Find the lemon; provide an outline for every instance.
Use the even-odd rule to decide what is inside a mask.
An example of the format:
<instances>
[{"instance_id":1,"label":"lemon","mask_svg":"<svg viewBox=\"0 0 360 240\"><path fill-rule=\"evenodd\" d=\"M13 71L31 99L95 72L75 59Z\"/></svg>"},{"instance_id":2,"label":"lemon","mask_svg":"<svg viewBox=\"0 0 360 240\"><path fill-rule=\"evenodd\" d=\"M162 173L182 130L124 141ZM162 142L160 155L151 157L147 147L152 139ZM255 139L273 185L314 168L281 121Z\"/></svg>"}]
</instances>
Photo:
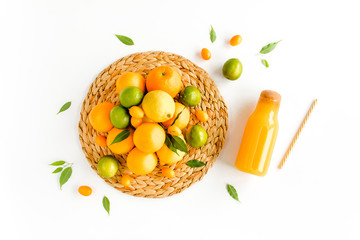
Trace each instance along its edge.
<instances>
[{"instance_id":1,"label":"lemon","mask_svg":"<svg viewBox=\"0 0 360 240\"><path fill-rule=\"evenodd\" d=\"M106 156L101 157L98 162L97 167L98 172L102 177L106 178L110 178L116 175L116 174L118 170L118 160L112 156L108 155L104 155Z\"/></svg>"},{"instance_id":2,"label":"lemon","mask_svg":"<svg viewBox=\"0 0 360 240\"><path fill-rule=\"evenodd\" d=\"M239 59L233 58L225 62L225 63L223 66L223 73L224 77L230 80L235 80L239 78L242 72L243 68L242 64Z\"/></svg>"},{"instance_id":3,"label":"lemon","mask_svg":"<svg viewBox=\"0 0 360 240\"><path fill-rule=\"evenodd\" d=\"M197 148L201 147L206 144L208 137L206 130L201 126L199 125L194 125L190 127L189 127L186 133L186 139L190 146Z\"/></svg>"},{"instance_id":4,"label":"lemon","mask_svg":"<svg viewBox=\"0 0 360 240\"><path fill-rule=\"evenodd\" d=\"M157 155L159 159L160 164L163 165L167 164L170 165L174 164L183 159L185 152L183 152L179 150L177 150L177 153L174 152L167 147L166 144L164 144L161 149L156 152ZM183 140L185 141L183 135L178 136Z\"/></svg>"},{"instance_id":5,"label":"lemon","mask_svg":"<svg viewBox=\"0 0 360 240\"><path fill-rule=\"evenodd\" d=\"M174 115L175 109L175 103L172 97L167 93L161 90L157 90L147 93L143 99L142 106L146 116L155 122L163 122L169 120Z\"/></svg>"}]
</instances>

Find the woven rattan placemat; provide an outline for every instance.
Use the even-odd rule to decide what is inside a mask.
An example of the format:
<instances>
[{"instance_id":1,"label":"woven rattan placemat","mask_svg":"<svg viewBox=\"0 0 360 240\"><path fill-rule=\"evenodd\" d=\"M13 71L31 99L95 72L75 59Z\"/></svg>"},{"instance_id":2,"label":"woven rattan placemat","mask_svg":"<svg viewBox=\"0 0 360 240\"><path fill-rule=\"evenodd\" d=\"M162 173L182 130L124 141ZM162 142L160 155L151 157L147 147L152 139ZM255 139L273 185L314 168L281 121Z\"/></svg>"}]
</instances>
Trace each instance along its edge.
<instances>
[{"instance_id":1,"label":"woven rattan placemat","mask_svg":"<svg viewBox=\"0 0 360 240\"><path fill-rule=\"evenodd\" d=\"M156 51L137 53L122 58L112 64L100 73L91 85L88 93L83 103L80 114L79 129L79 136L82 148L85 155L93 170L97 171L97 163L100 157L104 155L113 155L119 160L120 164L119 170L116 176L108 179L104 179L108 184L121 191L134 196L152 198L158 198L167 197L181 192L196 182L201 180L213 165L223 146L228 126L228 118L227 107L217 87L206 71L196 65L184 57L171 53ZM190 108L191 116L189 125L198 124L202 125L206 130L208 134L208 141L202 148L193 148L188 145L189 154L185 155L184 159L176 164L171 166L175 171L175 177L171 179L162 176L159 164L152 173L144 176L139 176L132 174L126 166L126 154L122 155L113 154L109 149L98 146L95 142L95 137L100 134L106 136L107 134L97 132L90 125L88 116L92 108L99 103L106 101L119 105L118 94L116 91L115 83L118 76L125 72L131 71L138 72L146 76L151 69L162 65L171 66L178 70L182 77L183 86L191 85L197 87L200 91L202 96L201 103L194 107ZM199 109L206 111L211 119L204 123L199 122L196 118L195 111ZM195 168L188 167L185 163L191 159L196 159L206 163L205 167ZM125 188L120 183L121 178L124 173L130 174L133 178L130 187Z\"/></svg>"}]
</instances>

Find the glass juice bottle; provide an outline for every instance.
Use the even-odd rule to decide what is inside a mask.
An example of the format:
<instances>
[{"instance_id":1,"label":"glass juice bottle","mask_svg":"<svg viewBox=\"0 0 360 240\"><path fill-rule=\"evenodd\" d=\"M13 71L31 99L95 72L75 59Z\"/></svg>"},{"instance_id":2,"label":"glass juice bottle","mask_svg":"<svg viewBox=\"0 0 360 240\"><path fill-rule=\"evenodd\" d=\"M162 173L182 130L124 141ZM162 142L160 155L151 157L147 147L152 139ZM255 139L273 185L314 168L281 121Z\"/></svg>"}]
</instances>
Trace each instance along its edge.
<instances>
[{"instance_id":1,"label":"glass juice bottle","mask_svg":"<svg viewBox=\"0 0 360 240\"><path fill-rule=\"evenodd\" d=\"M277 92L269 90L263 90L261 94L255 110L249 118L246 125L236 160L235 165L239 170L259 176L265 176L269 166L279 127L277 118L281 97Z\"/></svg>"}]
</instances>

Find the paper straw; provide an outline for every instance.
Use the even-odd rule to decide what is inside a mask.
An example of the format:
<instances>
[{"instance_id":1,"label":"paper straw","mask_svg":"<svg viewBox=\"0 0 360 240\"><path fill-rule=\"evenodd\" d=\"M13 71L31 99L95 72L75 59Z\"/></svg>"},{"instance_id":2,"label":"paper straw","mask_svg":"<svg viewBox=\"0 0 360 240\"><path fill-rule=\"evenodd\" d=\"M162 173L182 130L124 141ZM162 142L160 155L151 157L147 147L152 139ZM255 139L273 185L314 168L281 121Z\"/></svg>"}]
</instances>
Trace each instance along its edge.
<instances>
[{"instance_id":1,"label":"paper straw","mask_svg":"<svg viewBox=\"0 0 360 240\"><path fill-rule=\"evenodd\" d=\"M280 164L279 163L279 168L282 169L284 164L286 161L288 157L288 156L292 149L300 134L312 111L317 102L317 99L315 99L309 109L306 116L297 132L292 141Z\"/></svg>"}]
</instances>

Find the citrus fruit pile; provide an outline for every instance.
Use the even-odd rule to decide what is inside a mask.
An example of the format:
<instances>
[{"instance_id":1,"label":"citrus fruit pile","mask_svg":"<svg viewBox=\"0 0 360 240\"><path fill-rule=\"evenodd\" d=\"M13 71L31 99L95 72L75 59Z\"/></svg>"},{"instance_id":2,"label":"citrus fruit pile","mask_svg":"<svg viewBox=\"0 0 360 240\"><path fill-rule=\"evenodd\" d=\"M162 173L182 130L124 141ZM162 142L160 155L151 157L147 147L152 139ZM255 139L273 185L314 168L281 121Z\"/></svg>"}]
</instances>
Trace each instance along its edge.
<instances>
[{"instance_id":1,"label":"citrus fruit pile","mask_svg":"<svg viewBox=\"0 0 360 240\"><path fill-rule=\"evenodd\" d=\"M201 93L196 87L192 86L183 87L181 77L178 71L174 68L166 66L160 66L151 70L146 77L137 72L125 72L116 79L116 89L118 94L120 105L115 105L110 102L102 102L93 107L89 115L89 121L91 125L98 133L94 140L101 147L107 147L113 154L126 154L126 165L133 174L144 175L151 173L159 163L162 167L162 175L169 178L175 177L173 166L188 153L188 146L195 148L202 147L207 141L207 131L200 125L189 125L190 113L189 108L198 105L201 100ZM114 156L106 155L98 160L97 169L99 174L105 178L111 178L119 172L119 162ZM210 118L205 111L197 110L195 115L201 123L206 121ZM129 174L122 174L121 184L126 187L131 186L131 178Z\"/></svg>"}]
</instances>

